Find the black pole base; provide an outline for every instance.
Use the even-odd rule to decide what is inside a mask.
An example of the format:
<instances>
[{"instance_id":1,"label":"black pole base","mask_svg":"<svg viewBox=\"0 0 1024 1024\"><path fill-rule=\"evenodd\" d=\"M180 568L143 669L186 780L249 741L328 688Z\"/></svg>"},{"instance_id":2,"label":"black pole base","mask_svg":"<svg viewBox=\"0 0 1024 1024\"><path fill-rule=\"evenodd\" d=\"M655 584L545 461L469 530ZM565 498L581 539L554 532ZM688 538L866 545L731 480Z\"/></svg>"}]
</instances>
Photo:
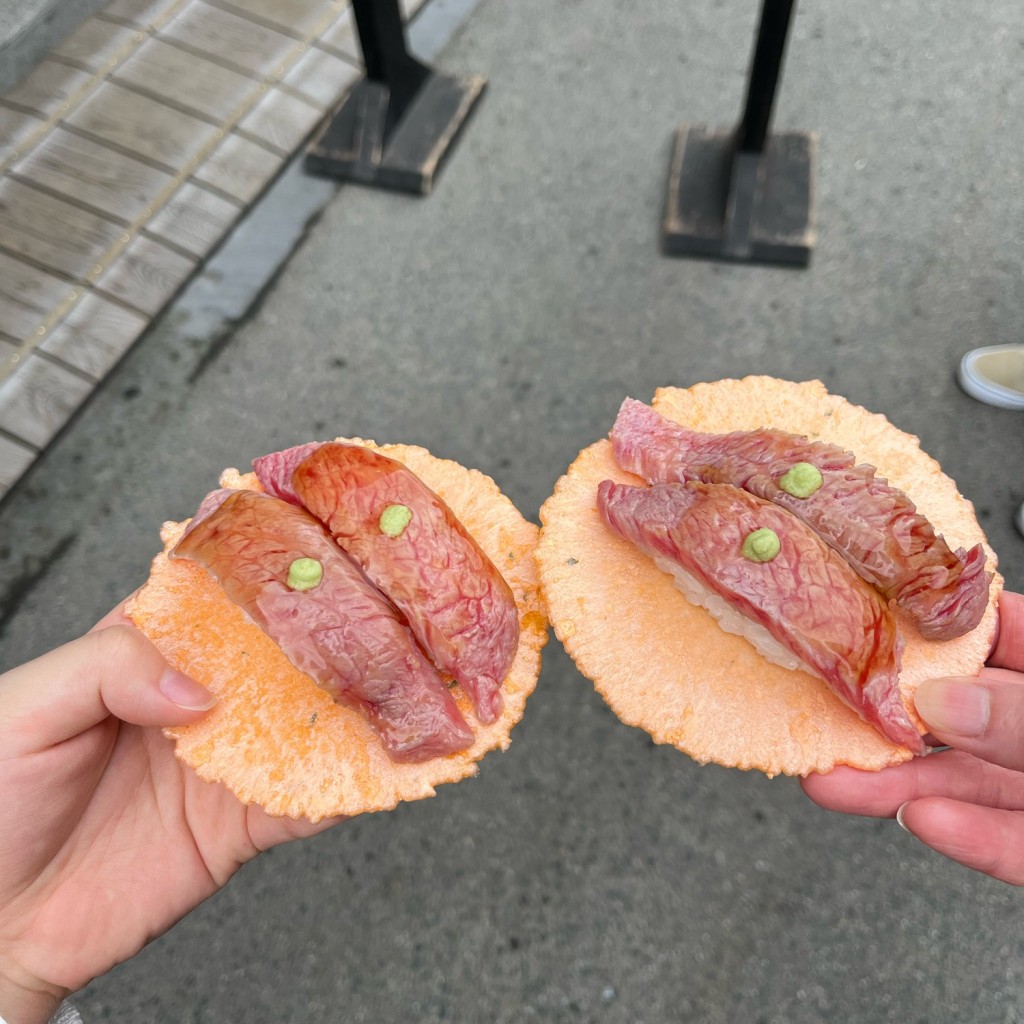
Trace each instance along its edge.
<instances>
[{"instance_id":1,"label":"black pole base","mask_svg":"<svg viewBox=\"0 0 1024 1024\"><path fill-rule=\"evenodd\" d=\"M735 130L714 130L704 126L683 126L678 130L671 163L662 236L663 251L669 255L807 267L815 241L812 208L815 167L815 137L807 133L781 133L768 136L763 153L737 152Z\"/></svg>"},{"instance_id":2,"label":"black pole base","mask_svg":"<svg viewBox=\"0 0 1024 1024\"><path fill-rule=\"evenodd\" d=\"M486 79L480 76L453 76L431 73L392 129L386 133L388 107L391 97L387 85L366 79L360 82L339 107L308 148L304 167L311 173L379 187L425 195L431 191L435 177L461 129L467 121L486 86Z\"/></svg>"}]
</instances>

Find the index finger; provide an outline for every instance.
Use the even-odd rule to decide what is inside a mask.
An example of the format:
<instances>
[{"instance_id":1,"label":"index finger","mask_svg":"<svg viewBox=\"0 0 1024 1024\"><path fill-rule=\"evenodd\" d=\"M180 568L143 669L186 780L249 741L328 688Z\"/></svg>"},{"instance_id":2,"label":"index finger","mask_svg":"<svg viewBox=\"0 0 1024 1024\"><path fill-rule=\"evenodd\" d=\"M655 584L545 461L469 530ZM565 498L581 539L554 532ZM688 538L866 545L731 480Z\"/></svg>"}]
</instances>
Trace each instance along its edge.
<instances>
[{"instance_id":1,"label":"index finger","mask_svg":"<svg viewBox=\"0 0 1024 1024\"><path fill-rule=\"evenodd\" d=\"M997 639L988 660L988 665L1024 672L1024 595L1005 591L1000 596Z\"/></svg>"},{"instance_id":2,"label":"index finger","mask_svg":"<svg viewBox=\"0 0 1024 1024\"><path fill-rule=\"evenodd\" d=\"M89 633L101 630L113 625L123 625L134 626L134 623L125 612L126 605L138 592L138 588L129 595L123 599L90 629Z\"/></svg>"}]
</instances>

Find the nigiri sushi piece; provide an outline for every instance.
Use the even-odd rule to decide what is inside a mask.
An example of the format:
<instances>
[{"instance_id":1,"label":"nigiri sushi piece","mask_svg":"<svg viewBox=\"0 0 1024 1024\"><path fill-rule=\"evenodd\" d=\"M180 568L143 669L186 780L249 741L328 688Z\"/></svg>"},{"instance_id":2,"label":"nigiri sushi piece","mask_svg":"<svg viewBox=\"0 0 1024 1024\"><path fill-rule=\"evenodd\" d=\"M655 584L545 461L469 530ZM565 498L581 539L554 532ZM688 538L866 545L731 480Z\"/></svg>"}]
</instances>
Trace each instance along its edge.
<instances>
[{"instance_id":1,"label":"nigiri sushi piece","mask_svg":"<svg viewBox=\"0 0 1024 1024\"><path fill-rule=\"evenodd\" d=\"M824 681L835 695L892 741L921 754L927 749L911 719L900 696L899 675L902 640L883 597L856 575L845 560L788 511L732 485L694 482L637 487L605 480L598 488L597 505L606 525L671 571L685 574L684 594L705 591L711 596L700 600L714 615L736 611L743 617L727 625L777 660L779 646L797 659L796 665Z\"/></svg>"},{"instance_id":2,"label":"nigiri sushi piece","mask_svg":"<svg viewBox=\"0 0 1024 1024\"><path fill-rule=\"evenodd\" d=\"M667 483L694 480L735 485L783 507L807 524L821 539L842 554L859 575L906 611L926 639L947 640L963 635L978 625L988 604L991 574L985 571L986 556L982 544L954 552L904 493L877 476L872 465L857 465L854 455L836 446L773 429L714 434L694 431L665 418L644 403L626 398L610 434L617 462L625 469L651 482Z\"/></svg>"},{"instance_id":3,"label":"nigiri sushi piece","mask_svg":"<svg viewBox=\"0 0 1024 1024\"><path fill-rule=\"evenodd\" d=\"M362 446L333 442L288 450L256 460L253 466L262 485L270 493L299 504L325 525L337 543L362 567L371 581L397 606L436 667L452 676L466 691L482 724L496 721L503 706L500 686L514 658L520 633L514 596L500 573L441 498L401 463Z\"/></svg>"},{"instance_id":4,"label":"nigiri sushi piece","mask_svg":"<svg viewBox=\"0 0 1024 1024\"><path fill-rule=\"evenodd\" d=\"M390 758L400 762L418 762L469 748L473 734L435 668L428 661L396 610L308 512L256 491L223 489L209 494L170 555L174 558L188 558L200 564L218 580L226 593L281 649L294 666L308 675L337 701L361 709L379 735Z\"/></svg>"}]
</instances>

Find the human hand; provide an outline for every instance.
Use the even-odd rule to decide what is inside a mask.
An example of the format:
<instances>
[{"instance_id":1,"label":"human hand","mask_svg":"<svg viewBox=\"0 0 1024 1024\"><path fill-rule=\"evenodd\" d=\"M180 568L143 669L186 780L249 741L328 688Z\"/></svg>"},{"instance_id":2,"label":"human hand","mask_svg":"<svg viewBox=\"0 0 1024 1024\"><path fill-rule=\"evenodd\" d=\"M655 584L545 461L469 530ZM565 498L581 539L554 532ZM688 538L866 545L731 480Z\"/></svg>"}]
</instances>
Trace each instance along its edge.
<instances>
[{"instance_id":1,"label":"human hand","mask_svg":"<svg viewBox=\"0 0 1024 1024\"><path fill-rule=\"evenodd\" d=\"M311 824L271 817L255 806L244 806L222 786L206 783L178 761L161 727L195 722L212 704L211 695L196 682L170 668L157 650L117 609L84 637L0 676L0 1015L12 1024L46 1022L63 997L132 955L226 883L240 866L260 852L285 841L321 831L340 819Z\"/></svg>"},{"instance_id":2,"label":"human hand","mask_svg":"<svg viewBox=\"0 0 1024 1024\"><path fill-rule=\"evenodd\" d=\"M928 846L964 865L1016 885L1024 885L1024 595L1004 592L1000 600L998 636L987 665L976 678L936 679L921 684L914 703L936 741L952 748L872 774L842 766L826 775L812 775L801 781L807 795L821 806L833 810L880 817L896 817L900 824Z\"/></svg>"}]
</instances>

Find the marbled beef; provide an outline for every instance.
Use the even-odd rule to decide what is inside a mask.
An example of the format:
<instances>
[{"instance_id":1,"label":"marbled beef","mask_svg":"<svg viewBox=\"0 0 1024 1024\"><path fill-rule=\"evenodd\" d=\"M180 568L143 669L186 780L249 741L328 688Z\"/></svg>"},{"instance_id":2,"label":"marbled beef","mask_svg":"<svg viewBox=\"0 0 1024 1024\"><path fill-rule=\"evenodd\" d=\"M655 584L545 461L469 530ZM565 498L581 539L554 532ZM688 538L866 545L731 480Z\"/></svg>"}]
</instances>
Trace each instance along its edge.
<instances>
[{"instance_id":1,"label":"marbled beef","mask_svg":"<svg viewBox=\"0 0 1024 1024\"><path fill-rule=\"evenodd\" d=\"M253 467L267 492L298 502L325 525L339 545L360 564L372 582L403 612L413 632L440 671L450 673L467 692L479 719L486 724L496 720L503 706L500 687L515 654L520 630L514 596L496 568L439 496L401 463L361 446L334 442L288 450L256 460ZM387 509L405 510L409 520L386 530L381 518Z\"/></svg>"},{"instance_id":2,"label":"marbled beef","mask_svg":"<svg viewBox=\"0 0 1024 1024\"><path fill-rule=\"evenodd\" d=\"M641 402L626 398L610 435L617 461L625 469L653 482L679 482L689 480L732 484L784 507L812 528L819 537L842 554L859 575L901 606L914 620L923 637L938 640L953 639L977 626L987 606L990 575L984 571L986 555L981 544L954 552L902 492L875 475L874 467L857 464L853 455L836 446L771 429L723 434L703 434L672 422ZM780 487L781 477L797 463L808 463L820 470L824 482L809 498L796 497Z\"/></svg>"},{"instance_id":3,"label":"marbled beef","mask_svg":"<svg viewBox=\"0 0 1024 1024\"><path fill-rule=\"evenodd\" d=\"M468 748L474 736L445 686L395 609L309 513L270 496L247 490L222 490L209 495L170 556L195 560L218 580L228 595L283 651L290 661L340 702L361 709L378 732L389 755L398 762L420 761ZM291 564L303 558L316 559L324 572L318 585L308 590L292 590L287 583Z\"/></svg>"},{"instance_id":4,"label":"marbled beef","mask_svg":"<svg viewBox=\"0 0 1024 1024\"><path fill-rule=\"evenodd\" d=\"M598 488L598 507L607 525L648 555L676 563L706 588L720 597L794 654L808 671L825 681L837 696L894 742L923 754L925 747L902 702L898 682L902 644L892 616L881 596L854 573L845 560L788 511L731 485L694 482L637 487L605 481ZM772 530L778 539L778 553L768 561L754 561L742 554L745 539L757 530Z\"/></svg>"}]
</instances>

